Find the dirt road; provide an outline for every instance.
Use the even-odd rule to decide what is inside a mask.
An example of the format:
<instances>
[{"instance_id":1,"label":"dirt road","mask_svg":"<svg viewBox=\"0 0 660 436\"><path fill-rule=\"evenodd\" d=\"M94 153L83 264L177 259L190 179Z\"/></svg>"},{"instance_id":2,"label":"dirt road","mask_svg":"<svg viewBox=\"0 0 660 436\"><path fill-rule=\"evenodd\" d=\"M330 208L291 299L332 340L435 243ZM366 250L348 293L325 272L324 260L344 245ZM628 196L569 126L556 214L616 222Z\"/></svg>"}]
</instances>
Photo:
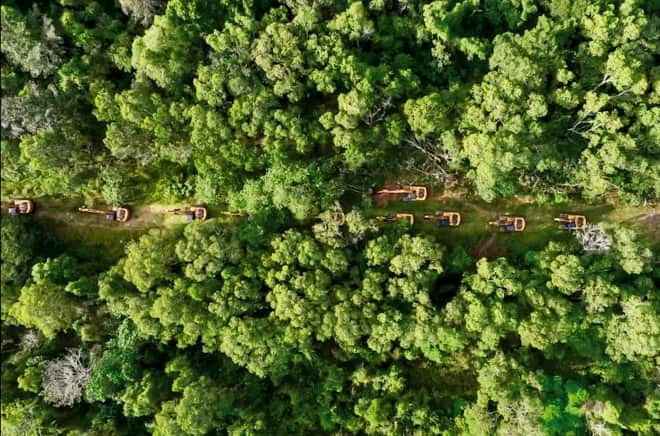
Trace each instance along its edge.
<instances>
[{"instance_id":1,"label":"dirt road","mask_svg":"<svg viewBox=\"0 0 660 436\"><path fill-rule=\"evenodd\" d=\"M635 207L620 205L575 202L559 205L538 205L531 203L529 198L521 197L488 203L477 200L466 200L459 195L430 196L427 201L413 202L392 201L365 211L367 216L384 215L393 212L408 212L416 215L415 231L430 232L450 248L460 245L476 256L496 257L512 254L523 254L528 250L542 248L548 240L572 237L568 232L558 230L552 219L562 212L578 212L586 215L590 222L603 222L607 227L618 223L636 228L650 245L656 247L660 245L660 209L656 207ZM107 243L117 239L134 238L152 228L168 227L185 224L185 218L168 213L170 209L181 206L181 204L150 204L129 206L132 218L126 223L107 222L103 215L80 213L77 209L83 203L70 199L43 198L35 200L35 218L43 223L59 237L72 240L89 240ZM499 234L487 225L488 221L502 213L518 214L526 217L528 225L525 232L518 234ZM439 210L452 210L461 212L463 219L460 228L437 228L431 223L422 219L423 214ZM209 207L210 217L218 217L221 207Z\"/></svg>"}]
</instances>

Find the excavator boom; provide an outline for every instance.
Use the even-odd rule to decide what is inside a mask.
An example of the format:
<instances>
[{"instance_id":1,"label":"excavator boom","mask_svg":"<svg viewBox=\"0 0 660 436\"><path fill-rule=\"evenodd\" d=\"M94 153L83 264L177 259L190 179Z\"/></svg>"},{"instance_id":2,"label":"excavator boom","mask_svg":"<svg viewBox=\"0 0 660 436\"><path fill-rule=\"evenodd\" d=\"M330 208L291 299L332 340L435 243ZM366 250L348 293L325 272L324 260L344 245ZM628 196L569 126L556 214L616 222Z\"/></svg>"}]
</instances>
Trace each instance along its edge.
<instances>
[{"instance_id":1,"label":"excavator boom","mask_svg":"<svg viewBox=\"0 0 660 436\"><path fill-rule=\"evenodd\" d=\"M104 214L102 215L114 213L113 212L112 210L105 210L90 208L84 206L77 209L81 212L83 212L97 214L102 214Z\"/></svg>"},{"instance_id":2,"label":"excavator boom","mask_svg":"<svg viewBox=\"0 0 660 436\"><path fill-rule=\"evenodd\" d=\"M392 190L388 189L384 189L376 192L376 194L408 194L412 192L409 190L402 189Z\"/></svg>"},{"instance_id":3,"label":"excavator boom","mask_svg":"<svg viewBox=\"0 0 660 436\"><path fill-rule=\"evenodd\" d=\"M421 201L426 200L428 193L427 188L423 186L416 186L412 185L410 186L400 186L389 188L384 188L379 190L374 193L376 195L385 195L389 194L396 195L405 195L404 200L409 201Z\"/></svg>"}]
</instances>

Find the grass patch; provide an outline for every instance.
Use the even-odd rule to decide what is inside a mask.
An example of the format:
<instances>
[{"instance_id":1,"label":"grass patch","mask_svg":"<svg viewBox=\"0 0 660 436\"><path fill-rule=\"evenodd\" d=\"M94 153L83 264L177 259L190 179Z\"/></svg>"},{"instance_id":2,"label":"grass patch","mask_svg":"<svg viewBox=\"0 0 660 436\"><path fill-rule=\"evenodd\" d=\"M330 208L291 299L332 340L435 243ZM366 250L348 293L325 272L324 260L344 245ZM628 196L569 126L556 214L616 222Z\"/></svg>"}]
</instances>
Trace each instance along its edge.
<instances>
[{"instance_id":1,"label":"grass patch","mask_svg":"<svg viewBox=\"0 0 660 436\"><path fill-rule=\"evenodd\" d=\"M87 226L76 223L67 223L45 218L37 219L37 224L45 234L55 239L55 244L61 246L64 252L69 253L78 258L110 265L116 262L123 256L126 245L131 241L138 239L147 230L129 230L120 228Z\"/></svg>"}]
</instances>

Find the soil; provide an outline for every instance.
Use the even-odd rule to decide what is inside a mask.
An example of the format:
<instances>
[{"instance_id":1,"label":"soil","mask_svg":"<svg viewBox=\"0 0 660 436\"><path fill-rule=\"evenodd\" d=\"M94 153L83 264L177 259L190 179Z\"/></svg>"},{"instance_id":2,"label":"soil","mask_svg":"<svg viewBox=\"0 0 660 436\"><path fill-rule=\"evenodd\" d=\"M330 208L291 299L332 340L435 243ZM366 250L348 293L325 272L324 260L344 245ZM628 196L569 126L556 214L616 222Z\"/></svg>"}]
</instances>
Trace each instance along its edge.
<instances>
[{"instance_id":1,"label":"soil","mask_svg":"<svg viewBox=\"0 0 660 436\"><path fill-rule=\"evenodd\" d=\"M472 256L475 260L485 257L491 259L505 256L506 252L503 246L496 244L497 240L497 236L493 235L480 245L473 251Z\"/></svg>"}]
</instances>

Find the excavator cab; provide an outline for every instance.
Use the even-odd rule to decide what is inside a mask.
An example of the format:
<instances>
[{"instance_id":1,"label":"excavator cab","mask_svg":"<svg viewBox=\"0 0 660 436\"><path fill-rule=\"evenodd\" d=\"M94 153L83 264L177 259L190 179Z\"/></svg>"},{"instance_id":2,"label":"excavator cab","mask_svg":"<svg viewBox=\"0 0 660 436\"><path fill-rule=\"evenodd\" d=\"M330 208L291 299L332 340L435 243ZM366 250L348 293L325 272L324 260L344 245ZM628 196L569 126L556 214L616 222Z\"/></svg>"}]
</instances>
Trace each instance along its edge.
<instances>
[{"instance_id":1,"label":"excavator cab","mask_svg":"<svg viewBox=\"0 0 660 436\"><path fill-rule=\"evenodd\" d=\"M460 212L444 211L437 211L433 214L425 214L423 219L434 221L438 227L456 227L460 225L462 218Z\"/></svg>"},{"instance_id":2,"label":"excavator cab","mask_svg":"<svg viewBox=\"0 0 660 436\"><path fill-rule=\"evenodd\" d=\"M8 213L12 215L18 215L16 214L25 215L33 213L33 201L25 199L21 199L19 200L15 200L11 201L8 209Z\"/></svg>"},{"instance_id":3,"label":"excavator cab","mask_svg":"<svg viewBox=\"0 0 660 436\"><path fill-rule=\"evenodd\" d=\"M345 214L340 210L333 210L331 216L334 221L337 222L340 227L346 223Z\"/></svg>"},{"instance_id":4,"label":"excavator cab","mask_svg":"<svg viewBox=\"0 0 660 436\"><path fill-rule=\"evenodd\" d=\"M427 188L423 186L406 186L405 188L410 189L408 190L412 191L403 198L404 201L422 201L426 200L428 193Z\"/></svg>"},{"instance_id":5,"label":"excavator cab","mask_svg":"<svg viewBox=\"0 0 660 436\"><path fill-rule=\"evenodd\" d=\"M404 201L423 201L427 199L428 193L426 186L408 185L396 185L394 186L386 187L371 193L374 195L392 195L403 196L400 198Z\"/></svg>"},{"instance_id":6,"label":"excavator cab","mask_svg":"<svg viewBox=\"0 0 660 436\"><path fill-rule=\"evenodd\" d=\"M498 227L500 232L521 232L525 230L526 226L526 221L524 217L518 216L505 215L501 215L497 221L490 221L489 224Z\"/></svg>"},{"instance_id":7,"label":"excavator cab","mask_svg":"<svg viewBox=\"0 0 660 436\"><path fill-rule=\"evenodd\" d=\"M177 208L169 211L177 215L184 215L188 222L195 220L202 221L207 218L207 210L205 207L197 205L199 206L187 206L183 208Z\"/></svg>"},{"instance_id":8,"label":"excavator cab","mask_svg":"<svg viewBox=\"0 0 660 436\"><path fill-rule=\"evenodd\" d=\"M104 215L107 221L115 221L123 223L129 220L130 214L128 209L124 207L113 207L108 210L89 208L84 205L78 209L81 212L89 213L100 214Z\"/></svg>"},{"instance_id":9,"label":"excavator cab","mask_svg":"<svg viewBox=\"0 0 660 436\"><path fill-rule=\"evenodd\" d=\"M583 215L561 213L559 217L553 220L559 223L559 228L569 230L585 230L587 226L587 218Z\"/></svg>"},{"instance_id":10,"label":"excavator cab","mask_svg":"<svg viewBox=\"0 0 660 436\"><path fill-rule=\"evenodd\" d=\"M390 214L386 216L378 216L375 218L379 221L383 221L387 222L390 221L407 220L411 226L414 225L414 215L409 213L393 213L395 214Z\"/></svg>"},{"instance_id":11,"label":"excavator cab","mask_svg":"<svg viewBox=\"0 0 660 436\"><path fill-rule=\"evenodd\" d=\"M127 208L121 207L113 207L112 210L115 214L115 218L118 222L122 222L122 223L127 221L129 217L129 212Z\"/></svg>"}]
</instances>

